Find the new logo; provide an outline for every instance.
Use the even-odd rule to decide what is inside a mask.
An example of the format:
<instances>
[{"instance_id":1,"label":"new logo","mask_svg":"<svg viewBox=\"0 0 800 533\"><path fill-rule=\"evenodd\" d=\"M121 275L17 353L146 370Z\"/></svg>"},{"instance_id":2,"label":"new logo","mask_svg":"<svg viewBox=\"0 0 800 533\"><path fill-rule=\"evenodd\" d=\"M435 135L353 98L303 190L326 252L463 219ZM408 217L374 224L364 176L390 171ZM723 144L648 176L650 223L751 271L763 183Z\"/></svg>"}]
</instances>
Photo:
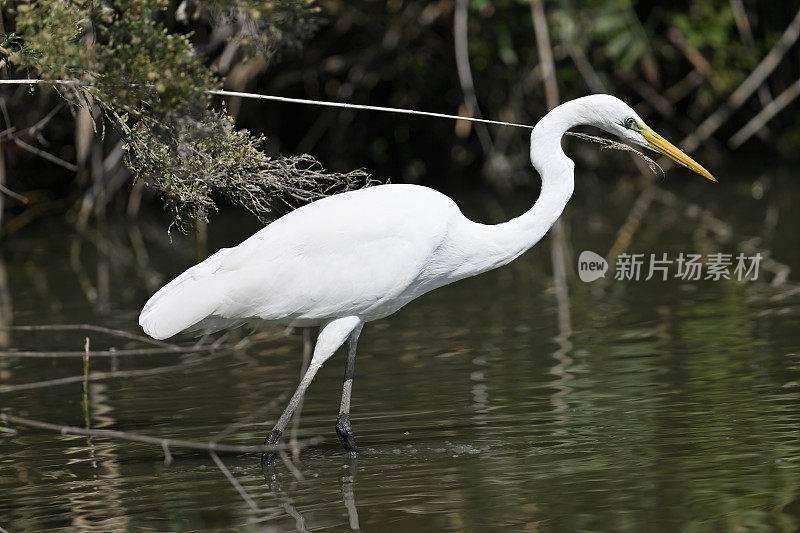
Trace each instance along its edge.
<instances>
[{"instance_id":1,"label":"new logo","mask_svg":"<svg viewBox=\"0 0 800 533\"><path fill-rule=\"evenodd\" d=\"M578 260L578 272L580 279L584 282L592 282L604 276L608 269L608 263L603 257L594 252L586 250L581 253Z\"/></svg>"}]
</instances>

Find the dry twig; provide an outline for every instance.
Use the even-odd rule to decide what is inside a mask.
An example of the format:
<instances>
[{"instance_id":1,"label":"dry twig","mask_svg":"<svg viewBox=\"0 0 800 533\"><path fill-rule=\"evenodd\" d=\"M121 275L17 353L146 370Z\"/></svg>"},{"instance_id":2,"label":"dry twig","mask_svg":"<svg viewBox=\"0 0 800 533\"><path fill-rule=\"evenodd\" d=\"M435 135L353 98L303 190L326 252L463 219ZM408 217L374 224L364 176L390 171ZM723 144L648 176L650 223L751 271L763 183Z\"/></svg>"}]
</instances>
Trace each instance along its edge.
<instances>
[{"instance_id":1,"label":"dry twig","mask_svg":"<svg viewBox=\"0 0 800 533\"><path fill-rule=\"evenodd\" d=\"M48 324L44 325L24 325L0 326L0 329L14 331L91 331L99 333L103 333L159 346L168 349L180 349L179 345L124 331L91 324Z\"/></svg>"},{"instance_id":2,"label":"dry twig","mask_svg":"<svg viewBox=\"0 0 800 533\"><path fill-rule=\"evenodd\" d=\"M109 379L139 377L157 375L182 370L208 362L221 357L224 353L217 353L204 357L200 357L174 365L156 367L152 368L133 370L101 371L95 371L91 372L86 375L72 376L21 384L11 385L0 384L0 393L5 393L64 385L79 382L85 379L90 382Z\"/></svg>"},{"instance_id":3,"label":"dry twig","mask_svg":"<svg viewBox=\"0 0 800 533\"><path fill-rule=\"evenodd\" d=\"M153 348L113 349L88 352L89 357L110 357L125 356L146 355L172 353L187 353L209 351L221 348L213 346L194 346L171 348ZM84 357L87 352L82 351L19 351L9 350L7 351L0 351L0 357L48 358L57 358ZM220 349L231 348L234 346L225 346Z\"/></svg>"},{"instance_id":4,"label":"dry twig","mask_svg":"<svg viewBox=\"0 0 800 533\"><path fill-rule=\"evenodd\" d=\"M469 59L468 40L468 20L469 0L456 0L454 16L454 41L457 71L465 103L468 109L468 114L481 118L480 110L475 92L472 72ZM492 140L487 127L483 124L476 122L476 132L484 153L491 154L494 150Z\"/></svg>"},{"instance_id":5,"label":"dry twig","mask_svg":"<svg viewBox=\"0 0 800 533\"><path fill-rule=\"evenodd\" d=\"M260 509L255 502L249 495L244 488L226 466L215 452L211 451L209 454L214 462L233 486L243 499L253 511L260 511Z\"/></svg>"},{"instance_id":6,"label":"dry twig","mask_svg":"<svg viewBox=\"0 0 800 533\"><path fill-rule=\"evenodd\" d=\"M763 84L765 80L781 62L784 56L795 43L800 35L800 9L788 26L779 40L749 75L730 96L727 101L701 123L699 127L681 143L681 148L690 153L722 126L733 113L737 109Z\"/></svg>"},{"instance_id":7,"label":"dry twig","mask_svg":"<svg viewBox=\"0 0 800 533\"><path fill-rule=\"evenodd\" d=\"M732 149L736 149L749 139L753 135L757 133L773 118L782 110L800 95L800 78L791 85L767 105L743 127L738 131L729 139L728 144Z\"/></svg>"},{"instance_id":8,"label":"dry twig","mask_svg":"<svg viewBox=\"0 0 800 533\"><path fill-rule=\"evenodd\" d=\"M565 134L596 143L601 145L601 149L611 149L629 152L644 160L652 172L656 174L660 171L662 175L664 175L664 171L658 163L643 153L626 144L615 141L578 132L568 132Z\"/></svg>"},{"instance_id":9,"label":"dry twig","mask_svg":"<svg viewBox=\"0 0 800 533\"><path fill-rule=\"evenodd\" d=\"M116 430L100 429L89 429L46 422L20 417L6 413L0 413L0 421L13 425L23 426L57 432L63 435L79 435L113 439L157 445L163 448L182 448L212 452L251 453L282 450L288 446L283 443L272 445L240 445L219 443L212 441L205 442L180 439L169 439L125 432ZM318 444L324 440L318 436L300 441L298 445L306 447Z\"/></svg>"}]
</instances>

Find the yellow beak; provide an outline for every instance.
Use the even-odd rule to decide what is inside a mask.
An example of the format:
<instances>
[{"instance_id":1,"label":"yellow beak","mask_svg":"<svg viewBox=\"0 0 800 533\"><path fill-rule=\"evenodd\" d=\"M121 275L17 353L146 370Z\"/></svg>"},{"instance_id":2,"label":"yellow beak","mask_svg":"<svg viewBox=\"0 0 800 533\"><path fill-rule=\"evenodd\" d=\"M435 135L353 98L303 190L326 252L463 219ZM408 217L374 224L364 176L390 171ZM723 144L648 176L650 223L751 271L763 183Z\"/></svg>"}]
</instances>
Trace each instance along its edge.
<instances>
[{"instance_id":1,"label":"yellow beak","mask_svg":"<svg viewBox=\"0 0 800 533\"><path fill-rule=\"evenodd\" d=\"M639 132L650 144L657 151L669 157L678 163L687 168L712 181L718 182L707 170L676 147L651 129L650 127L643 125Z\"/></svg>"}]
</instances>

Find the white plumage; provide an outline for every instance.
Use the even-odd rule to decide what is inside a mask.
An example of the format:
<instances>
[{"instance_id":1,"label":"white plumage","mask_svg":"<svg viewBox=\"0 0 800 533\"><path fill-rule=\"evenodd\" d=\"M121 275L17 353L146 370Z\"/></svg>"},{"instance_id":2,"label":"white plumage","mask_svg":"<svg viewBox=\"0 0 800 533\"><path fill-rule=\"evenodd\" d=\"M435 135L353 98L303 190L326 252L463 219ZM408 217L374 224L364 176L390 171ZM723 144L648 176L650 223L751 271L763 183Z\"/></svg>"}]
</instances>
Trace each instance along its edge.
<instances>
[{"instance_id":1,"label":"white plumage","mask_svg":"<svg viewBox=\"0 0 800 533\"><path fill-rule=\"evenodd\" d=\"M431 189L414 185L383 185L341 194L311 203L284 216L233 248L222 250L186 271L149 298L138 321L146 333L160 340L188 329L214 330L239 324L321 326L311 366L266 442L276 444L297 403L321 364L349 337L350 348L337 433L348 452L357 452L348 416L356 342L364 323L389 315L417 297L440 286L496 268L510 262L539 241L560 215L573 191L573 163L563 152L560 139L568 129L580 124L594 125L636 144L659 151L712 180L710 173L655 133L625 103L608 95L594 95L569 102L554 109L536 125L531 134L531 161L542 177L541 195L530 211L504 224L484 225L466 219L451 199Z\"/></svg>"},{"instance_id":2,"label":"white plumage","mask_svg":"<svg viewBox=\"0 0 800 533\"><path fill-rule=\"evenodd\" d=\"M451 258L458 244L444 238L466 221L453 201L432 189L411 185L382 185L330 197L297 209L264 228L234 248L221 250L185 272L160 290L146 303L139 322L149 335L162 340L190 327L202 327L205 320L215 327L247 321L265 324L318 325L328 319L345 315L356 315L367 321L386 316L417 295L454 279ZM466 249L463 260L468 261Z\"/></svg>"}]
</instances>

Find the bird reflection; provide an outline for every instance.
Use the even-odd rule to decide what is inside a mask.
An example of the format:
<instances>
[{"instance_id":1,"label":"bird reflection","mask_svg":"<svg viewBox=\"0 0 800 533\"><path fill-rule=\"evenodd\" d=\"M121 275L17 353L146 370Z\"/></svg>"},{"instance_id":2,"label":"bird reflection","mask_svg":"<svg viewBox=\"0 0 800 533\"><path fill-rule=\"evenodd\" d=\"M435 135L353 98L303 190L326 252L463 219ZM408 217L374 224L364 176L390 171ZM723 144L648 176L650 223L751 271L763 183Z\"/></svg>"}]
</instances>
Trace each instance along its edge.
<instances>
[{"instance_id":1,"label":"bird reflection","mask_svg":"<svg viewBox=\"0 0 800 533\"><path fill-rule=\"evenodd\" d=\"M267 486L274 495L285 512L294 519L297 530L304 533L309 531L305 518L295 505L293 499L283 487L281 475L274 464L263 464L263 472ZM355 532L361 532L360 528L354 488L356 478L358 457L348 457L344 466L347 468L347 473L341 477L342 491L342 497L348 517L350 531Z\"/></svg>"},{"instance_id":2,"label":"bird reflection","mask_svg":"<svg viewBox=\"0 0 800 533\"><path fill-rule=\"evenodd\" d=\"M355 501L354 487L357 469L358 457L348 457L349 475L341 477L342 485L342 491L343 499L348 515L350 527L352 532L360 532L359 522L357 509Z\"/></svg>"},{"instance_id":3,"label":"bird reflection","mask_svg":"<svg viewBox=\"0 0 800 533\"><path fill-rule=\"evenodd\" d=\"M270 490L276 497L280 505L288 515L294 518L297 530L302 533L306 533L309 531L306 526L305 517L297 510L293 500L283 488L281 477L273 464L263 464L263 471L267 485Z\"/></svg>"},{"instance_id":4,"label":"bird reflection","mask_svg":"<svg viewBox=\"0 0 800 533\"><path fill-rule=\"evenodd\" d=\"M568 384L574 377L568 370L574 360L568 355L572 349L570 338L572 332L571 305L566 276L566 263L569 252L563 224L557 222L554 227L551 245L551 257L553 268L558 317L559 334L554 338L558 345L558 349L553 354L553 358L558 362L550 369L550 373L558 377L558 381L554 385L556 391L551 396L551 402L554 407L554 412L560 414L567 411L568 405L564 398L573 390ZM556 433L563 433L562 429Z\"/></svg>"}]
</instances>

